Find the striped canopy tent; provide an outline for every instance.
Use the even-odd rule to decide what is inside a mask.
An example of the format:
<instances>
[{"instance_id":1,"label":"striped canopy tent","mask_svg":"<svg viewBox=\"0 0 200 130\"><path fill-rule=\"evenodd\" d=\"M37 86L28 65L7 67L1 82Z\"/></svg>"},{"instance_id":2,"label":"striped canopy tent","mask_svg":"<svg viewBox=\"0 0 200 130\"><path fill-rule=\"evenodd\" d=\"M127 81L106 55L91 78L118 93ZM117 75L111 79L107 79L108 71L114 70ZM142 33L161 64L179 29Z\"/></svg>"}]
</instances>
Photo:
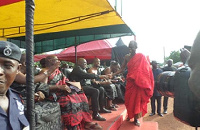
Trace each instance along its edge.
<instances>
[{"instance_id":1,"label":"striped canopy tent","mask_svg":"<svg viewBox=\"0 0 200 130\"><path fill-rule=\"evenodd\" d=\"M131 30L120 17L116 11L112 7L107 0L72 0L74 1L66 0L35 0L34 28L34 49L35 47L34 54L37 54L58 49L76 45L90 41L109 38L135 35ZM26 48L25 39L25 4L24 0L0 0L0 38L4 38L16 44L22 48Z\"/></svg>"}]
</instances>

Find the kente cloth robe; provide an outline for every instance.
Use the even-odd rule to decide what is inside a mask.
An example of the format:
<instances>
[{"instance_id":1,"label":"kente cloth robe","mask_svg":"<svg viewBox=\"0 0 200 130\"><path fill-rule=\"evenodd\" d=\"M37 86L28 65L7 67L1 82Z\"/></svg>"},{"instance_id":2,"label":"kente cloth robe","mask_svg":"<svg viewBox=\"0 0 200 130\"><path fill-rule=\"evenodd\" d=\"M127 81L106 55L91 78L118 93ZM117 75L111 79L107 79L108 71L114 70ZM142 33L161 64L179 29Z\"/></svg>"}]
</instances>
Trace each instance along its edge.
<instances>
[{"instance_id":1,"label":"kente cloth robe","mask_svg":"<svg viewBox=\"0 0 200 130\"><path fill-rule=\"evenodd\" d=\"M59 102L61 110L62 120L65 126L63 127L70 126L77 126L81 127L77 129L82 129L84 122L92 122L91 114L89 112L89 107L87 98L84 93L83 91L77 92L76 92L72 90L72 93L70 93L63 91L59 91L59 89L56 93L58 99L57 102ZM48 78L48 84L55 85L66 85L66 81L68 81L68 80L61 71L57 69Z\"/></svg>"},{"instance_id":2,"label":"kente cloth robe","mask_svg":"<svg viewBox=\"0 0 200 130\"><path fill-rule=\"evenodd\" d=\"M138 53L134 55L127 64L128 72L126 80L127 78L127 80L125 96L125 105L127 110L128 116L130 119L134 118L134 116L142 112L142 116L144 116L147 112L147 104L149 101L149 100L153 94L154 86L154 82L152 70L150 65L150 61L142 54L140 53Z\"/></svg>"}]
</instances>

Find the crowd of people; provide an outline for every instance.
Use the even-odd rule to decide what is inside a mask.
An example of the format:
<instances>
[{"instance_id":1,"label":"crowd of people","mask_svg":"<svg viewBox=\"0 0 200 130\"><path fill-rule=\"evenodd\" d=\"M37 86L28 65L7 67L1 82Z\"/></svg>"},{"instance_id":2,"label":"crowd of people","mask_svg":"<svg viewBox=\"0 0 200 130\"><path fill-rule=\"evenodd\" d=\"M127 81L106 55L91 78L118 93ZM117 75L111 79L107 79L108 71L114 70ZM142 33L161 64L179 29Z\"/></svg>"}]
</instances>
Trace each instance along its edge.
<instances>
[{"instance_id":1,"label":"crowd of people","mask_svg":"<svg viewBox=\"0 0 200 130\"><path fill-rule=\"evenodd\" d=\"M37 69L36 73L34 77L35 91L35 102L40 102L46 99L58 102L60 106L63 129L73 130L84 129L103 129L99 124L93 122L93 120L102 121L106 121L106 118L102 117L99 113L110 113L117 110L118 105L113 103L114 100L117 100L117 95L116 86L119 82L112 82L112 72L109 74L103 74L103 76L99 70L100 59L96 58L94 60L93 67L88 69L87 68L87 61L83 58L78 59L77 65L73 68L72 72L66 71L66 65L61 65L61 63L56 56L49 56L40 60L41 68ZM10 59L14 59L14 63L10 63L8 60L2 61L3 66L5 66L5 69L12 69L14 74L4 77L5 78L13 77L8 80L10 81L1 92L2 92L1 96L6 96L12 92L12 91L17 93L21 96L23 100L26 100L26 58L26 54L22 54L19 48L14 44L6 41L2 41L0 46L1 52L1 57L5 57L10 60ZM8 110L10 109L9 104L8 98L1 101L1 105L2 111L4 115L11 114ZM24 103L25 109L20 109L19 114L23 115L24 122L22 119L18 124L20 129L23 127L28 126L28 122L26 119L24 114L20 114L26 109L26 101ZM122 87L124 91L123 80L119 80L120 84L118 86L118 92L123 96L121 89ZM7 122L6 129L14 128L11 123L7 123L13 121L7 116ZM19 97L17 102L18 108L23 106ZM73 83L78 83L80 82L79 86L74 85ZM2 79L1 82L4 83L4 81L9 79ZM87 102L90 98L91 103Z\"/></svg>"},{"instance_id":2,"label":"crowd of people","mask_svg":"<svg viewBox=\"0 0 200 130\"><path fill-rule=\"evenodd\" d=\"M162 117L163 115L167 113L168 97L164 97L163 106L163 114L161 111L161 99L162 95L157 91L157 85L158 75L165 71L177 71L173 66L173 60L167 60L167 66L162 69L158 68L156 60L151 62L146 56L141 53L136 53L137 45L136 41L130 41L129 46L129 53L124 57L124 61L121 66L117 61L110 61L110 66L107 66L102 72L100 69L101 62L99 58L94 59L91 67L87 69L87 61L83 58L79 58L76 65L74 66L72 71L68 71L68 67L67 64L62 64L57 57L52 55L45 58L41 59L40 64L41 68L37 70L34 79L34 84L40 87L35 87L35 102L40 102L46 99L53 101L58 102L60 106L63 129L71 130L86 129L103 129L99 124L93 122L93 120L102 121L107 121L100 113L112 113L112 111L117 111L119 106L117 105L118 101L125 103L128 115L128 120L134 118L134 123L136 126L140 126L139 118L143 116L147 113L147 104L151 98L151 111L150 116L155 115L156 108L155 105L155 100L157 100L157 114ZM29 124L24 113L24 109L22 101L19 95L21 95L22 99L26 99L26 54L22 54L18 46L10 42L4 41L0 41L0 114L1 123L0 127L6 130L11 129L24 129L28 128ZM195 84L190 82L193 90L195 89ZM126 76L123 75L123 72L127 72ZM181 57L185 56L182 52ZM191 58L189 62L193 62ZM25 111L26 109L26 102L25 105Z\"/></svg>"},{"instance_id":3,"label":"crowd of people","mask_svg":"<svg viewBox=\"0 0 200 130\"><path fill-rule=\"evenodd\" d=\"M157 101L157 114L162 117L163 117L163 114L167 114L168 102L168 98L170 97L164 96L163 101L163 113L162 115L161 108L162 97L161 92L160 94L157 88L158 86L158 78L159 74L160 74L165 71L174 71L174 72L178 69L173 66L173 60L171 59L170 58L167 62L167 66L166 66L162 68L158 67L158 65L157 61L153 61L151 62L153 74L154 76L154 80L155 84L154 85L154 89L153 96L151 98L151 110L152 110L149 116L151 116L155 115L156 105L155 106L155 101Z\"/></svg>"}]
</instances>

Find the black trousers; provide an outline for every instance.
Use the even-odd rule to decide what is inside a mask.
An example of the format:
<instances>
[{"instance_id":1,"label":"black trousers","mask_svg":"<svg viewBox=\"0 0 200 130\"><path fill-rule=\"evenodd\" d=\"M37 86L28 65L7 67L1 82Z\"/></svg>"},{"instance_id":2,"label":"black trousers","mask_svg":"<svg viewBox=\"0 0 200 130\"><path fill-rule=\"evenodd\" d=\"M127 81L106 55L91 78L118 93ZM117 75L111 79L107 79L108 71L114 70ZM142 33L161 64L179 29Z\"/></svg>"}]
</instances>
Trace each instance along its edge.
<instances>
[{"instance_id":1,"label":"black trousers","mask_svg":"<svg viewBox=\"0 0 200 130\"><path fill-rule=\"evenodd\" d=\"M101 86L92 86L95 88L99 90L99 101L100 109L101 109L106 106L106 93L105 89Z\"/></svg>"},{"instance_id":2,"label":"black trousers","mask_svg":"<svg viewBox=\"0 0 200 130\"><path fill-rule=\"evenodd\" d=\"M92 97L91 98L92 111L95 112L93 111L97 112L101 109L99 108L105 106L105 95L104 90L105 92L104 88L101 87L97 89L98 88L94 88L93 86L87 85L89 86L82 86L84 92L86 96Z\"/></svg>"},{"instance_id":3,"label":"black trousers","mask_svg":"<svg viewBox=\"0 0 200 130\"><path fill-rule=\"evenodd\" d=\"M113 100L117 97L117 93L116 86L113 84L110 84L106 85L102 85L99 87L103 87L105 89L105 93L106 97L108 97L109 100Z\"/></svg>"},{"instance_id":4,"label":"black trousers","mask_svg":"<svg viewBox=\"0 0 200 130\"><path fill-rule=\"evenodd\" d=\"M168 106L168 97L164 97L163 105L164 111L167 110Z\"/></svg>"},{"instance_id":5,"label":"black trousers","mask_svg":"<svg viewBox=\"0 0 200 130\"><path fill-rule=\"evenodd\" d=\"M151 107L152 113L155 113L155 108L156 108L155 104L155 100L157 100L157 113L160 114L161 114L161 96L152 96L151 99Z\"/></svg>"}]
</instances>

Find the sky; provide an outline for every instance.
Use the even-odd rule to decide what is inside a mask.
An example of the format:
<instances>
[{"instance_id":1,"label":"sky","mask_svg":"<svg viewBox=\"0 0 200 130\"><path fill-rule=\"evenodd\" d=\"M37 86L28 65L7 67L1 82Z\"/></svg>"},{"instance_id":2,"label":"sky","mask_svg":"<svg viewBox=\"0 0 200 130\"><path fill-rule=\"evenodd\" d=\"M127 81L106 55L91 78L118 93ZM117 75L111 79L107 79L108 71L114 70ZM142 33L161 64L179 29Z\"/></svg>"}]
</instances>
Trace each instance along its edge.
<instances>
[{"instance_id":1,"label":"sky","mask_svg":"<svg viewBox=\"0 0 200 130\"><path fill-rule=\"evenodd\" d=\"M155 60L161 63L165 62L164 61L164 55L165 57L169 56L171 51L178 51L186 45L192 46L194 40L196 36L200 29L200 10L199 6L200 4L200 0L113 0L108 0L113 7L117 1L117 12L121 15L124 22L129 26L136 36L136 40L138 44L138 48L137 52L141 52L150 57L150 60ZM130 40L134 40L132 36L130 37L122 37L122 39L127 46ZM111 39L110 42L116 41L118 39ZM122 11L121 8L121 1L122 1Z\"/></svg>"}]
</instances>

